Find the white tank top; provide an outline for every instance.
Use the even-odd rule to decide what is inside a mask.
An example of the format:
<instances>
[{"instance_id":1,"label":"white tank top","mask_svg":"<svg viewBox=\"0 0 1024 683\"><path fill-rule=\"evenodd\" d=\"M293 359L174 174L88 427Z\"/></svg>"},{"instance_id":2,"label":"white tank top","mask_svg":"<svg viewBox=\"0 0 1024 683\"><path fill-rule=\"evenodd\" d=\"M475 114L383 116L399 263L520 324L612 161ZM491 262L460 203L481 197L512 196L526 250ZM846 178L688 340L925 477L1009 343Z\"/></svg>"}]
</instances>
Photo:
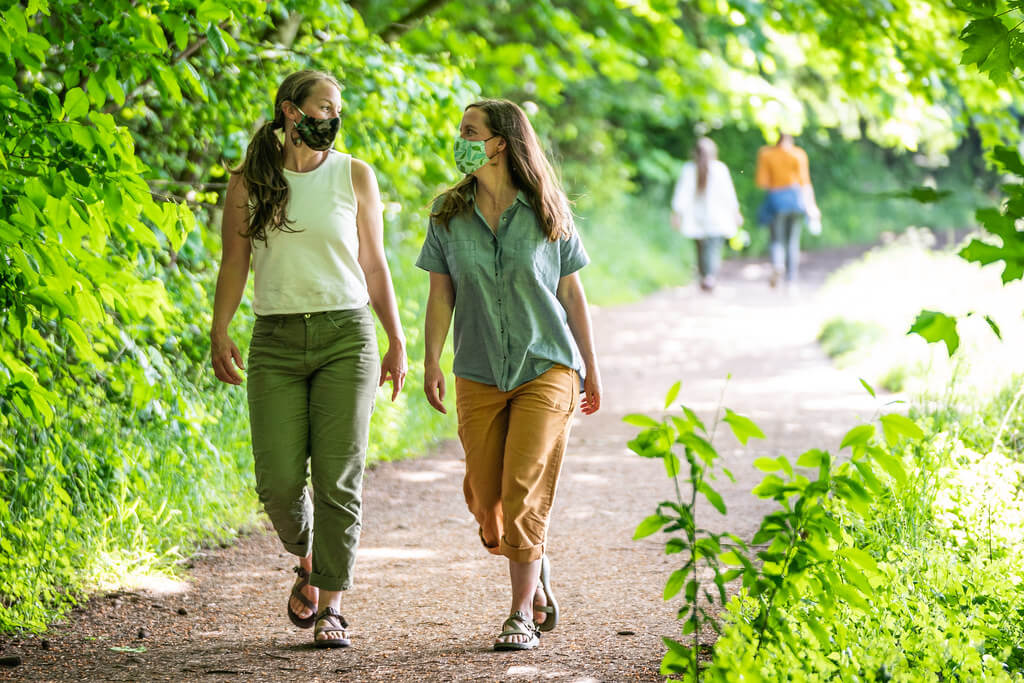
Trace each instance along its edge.
<instances>
[{"instance_id":1,"label":"white tank top","mask_svg":"<svg viewBox=\"0 0 1024 683\"><path fill-rule=\"evenodd\" d=\"M330 150L324 162L314 170L303 173L283 169L290 190L287 213L292 231L267 230L267 241L252 240L252 249L255 277L253 309L257 315L284 314L356 309L367 305L369 298L364 274L357 261L359 242L356 224L357 203L351 177L351 155Z\"/></svg>"}]
</instances>

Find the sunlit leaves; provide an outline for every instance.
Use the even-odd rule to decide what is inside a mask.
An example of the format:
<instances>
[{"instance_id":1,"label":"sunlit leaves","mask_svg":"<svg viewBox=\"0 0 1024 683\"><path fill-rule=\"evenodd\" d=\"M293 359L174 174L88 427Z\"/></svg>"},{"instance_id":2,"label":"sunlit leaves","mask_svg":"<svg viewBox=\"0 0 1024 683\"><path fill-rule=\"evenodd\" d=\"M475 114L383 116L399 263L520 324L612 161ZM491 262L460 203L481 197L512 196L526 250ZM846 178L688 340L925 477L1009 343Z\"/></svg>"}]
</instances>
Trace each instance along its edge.
<instances>
[{"instance_id":1,"label":"sunlit leaves","mask_svg":"<svg viewBox=\"0 0 1024 683\"><path fill-rule=\"evenodd\" d=\"M907 334L917 334L930 343L941 342L945 343L949 356L953 355L960 343L956 318L940 312L923 310L919 313Z\"/></svg>"},{"instance_id":2,"label":"sunlit leaves","mask_svg":"<svg viewBox=\"0 0 1024 683\"><path fill-rule=\"evenodd\" d=\"M723 419L731 428L734 434L741 444L746 445L749 438L765 438L764 434L758 426L751 420L726 408L726 414Z\"/></svg>"},{"instance_id":3,"label":"sunlit leaves","mask_svg":"<svg viewBox=\"0 0 1024 683\"><path fill-rule=\"evenodd\" d=\"M988 72L995 81L1004 81L1010 69L1009 31L1000 19L995 17L988 17L971 21L959 36L967 45L960 63L976 64L981 71Z\"/></svg>"},{"instance_id":4,"label":"sunlit leaves","mask_svg":"<svg viewBox=\"0 0 1024 683\"><path fill-rule=\"evenodd\" d=\"M886 442L892 445L898 443L901 438L909 438L914 440L918 440L924 438L924 433L920 427L911 419L903 415L895 413L884 415L879 418L883 428L883 431Z\"/></svg>"}]
</instances>

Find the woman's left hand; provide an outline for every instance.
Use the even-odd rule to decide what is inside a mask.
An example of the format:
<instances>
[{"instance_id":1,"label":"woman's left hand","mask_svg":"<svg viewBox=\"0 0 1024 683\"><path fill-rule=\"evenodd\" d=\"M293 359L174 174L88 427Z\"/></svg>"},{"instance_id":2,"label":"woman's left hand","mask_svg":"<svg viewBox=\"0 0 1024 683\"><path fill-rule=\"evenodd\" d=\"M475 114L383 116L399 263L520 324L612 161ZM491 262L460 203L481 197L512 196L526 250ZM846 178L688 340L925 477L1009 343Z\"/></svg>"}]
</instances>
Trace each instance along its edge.
<instances>
[{"instance_id":1,"label":"woman's left hand","mask_svg":"<svg viewBox=\"0 0 1024 683\"><path fill-rule=\"evenodd\" d=\"M599 370L595 369L588 369L584 383L584 397L581 403L581 412L586 415L590 415L598 411L600 407L602 388Z\"/></svg>"},{"instance_id":2,"label":"woman's left hand","mask_svg":"<svg viewBox=\"0 0 1024 683\"><path fill-rule=\"evenodd\" d=\"M390 344L387 352L382 359L379 386L383 386L385 382L390 378L393 390L391 400L394 401L402 390L407 372L407 361L404 346L400 344Z\"/></svg>"}]
</instances>

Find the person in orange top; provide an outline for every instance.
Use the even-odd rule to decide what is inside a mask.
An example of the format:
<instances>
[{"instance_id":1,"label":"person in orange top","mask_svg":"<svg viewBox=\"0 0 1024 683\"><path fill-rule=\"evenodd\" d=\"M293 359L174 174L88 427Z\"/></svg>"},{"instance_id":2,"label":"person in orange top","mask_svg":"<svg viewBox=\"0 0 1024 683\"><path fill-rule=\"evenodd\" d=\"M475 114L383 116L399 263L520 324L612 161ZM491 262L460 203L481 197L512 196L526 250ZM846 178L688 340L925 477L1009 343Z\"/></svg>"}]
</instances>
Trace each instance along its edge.
<instances>
[{"instance_id":1,"label":"person in orange top","mask_svg":"<svg viewBox=\"0 0 1024 683\"><path fill-rule=\"evenodd\" d=\"M809 173L808 159L805 151L795 145L791 135L783 132L775 145L762 147L757 154L756 184L768 192L759 212L759 221L769 225L771 232L770 252L773 269L770 282L774 288L783 276L788 283L795 282L798 271L802 222L820 218Z\"/></svg>"}]
</instances>

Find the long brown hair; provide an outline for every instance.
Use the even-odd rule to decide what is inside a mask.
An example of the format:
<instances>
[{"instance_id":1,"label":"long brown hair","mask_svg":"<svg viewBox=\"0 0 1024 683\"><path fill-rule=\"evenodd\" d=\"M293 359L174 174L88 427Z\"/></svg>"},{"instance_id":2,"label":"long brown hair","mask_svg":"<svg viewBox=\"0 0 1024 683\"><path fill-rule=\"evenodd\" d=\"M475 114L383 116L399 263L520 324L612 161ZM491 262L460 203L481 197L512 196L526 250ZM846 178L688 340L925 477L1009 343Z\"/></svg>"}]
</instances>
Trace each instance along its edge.
<instances>
[{"instance_id":1,"label":"long brown hair","mask_svg":"<svg viewBox=\"0 0 1024 683\"><path fill-rule=\"evenodd\" d=\"M510 175L514 186L525 193L545 235L551 241L574 234L574 224L568 201L555 172L544 153L536 134L523 110L513 102L501 99L484 99L468 105L465 110L476 107L483 112L486 124L492 134L505 138ZM470 209L477 180L474 175L467 175L464 179L441 194L430 217L446 228L454 216Z\"/></svg>"},{"instance_id":2,"label":"long brown hair","mask_svg":"<svg viewBox=\"0 0 1024 683\"><path fill-rule=\"evenodd\" d=\"M706 190L711 163L717 158L717 147L713 141L706 137L702 137L697 140L695 147L695 158L697 169L697 194L703 194Z\"/></svg>"},{"instance_id":3,"label":"long brown hair","mask_svg":"<svg viewBox=\"0 0 1024 683\"><path fill-rule=\"evenodd\" d=\"M268 229L294 232L287 219L287 205L289 197L289 188L283 172L284 148L275 131L285 128L285 116L281 105L288 100L299 107L319 82L327 81L342 90L335 78L323 72L312 70L301 70L288 75L278 88L275 100L273 118L260 127L249 144L244 161L237 167L231 170L231 174L241 174L245 182L249 199L248 209L249 213L248 230L243 236L266 243Z\"/></svg>"}]
</instances>

